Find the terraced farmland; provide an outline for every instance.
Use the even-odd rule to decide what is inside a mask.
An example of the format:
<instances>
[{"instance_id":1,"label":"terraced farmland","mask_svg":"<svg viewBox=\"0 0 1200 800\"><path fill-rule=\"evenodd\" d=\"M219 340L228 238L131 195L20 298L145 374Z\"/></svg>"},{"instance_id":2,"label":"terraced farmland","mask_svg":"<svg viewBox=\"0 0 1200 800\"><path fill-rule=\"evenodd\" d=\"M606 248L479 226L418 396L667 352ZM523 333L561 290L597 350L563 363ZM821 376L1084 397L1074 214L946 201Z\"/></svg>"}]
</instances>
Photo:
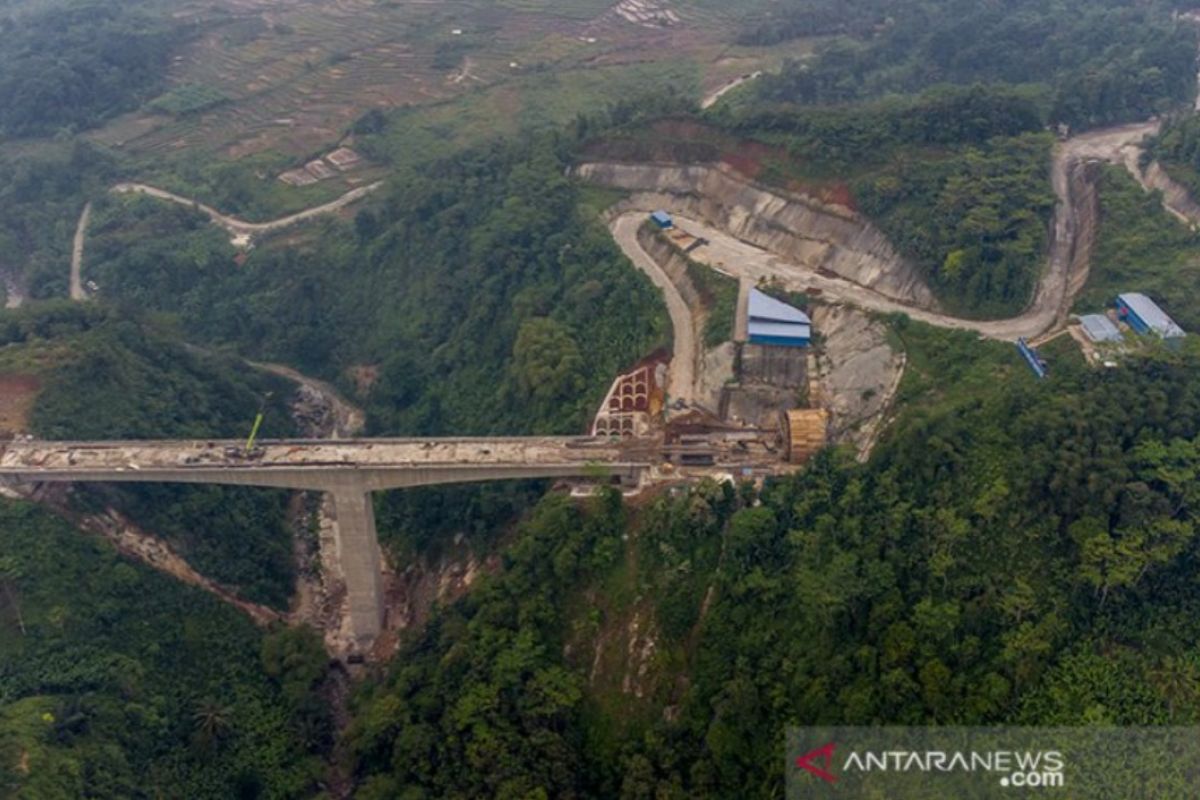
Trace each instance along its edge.
<instances>
[{"instance_id":1,"label":"terraced farmland","mask_svg":"<svg viewBox=\"0 0 1200 800\"><path fill-rule=\"evenodd\" d=\"M731 63L725 51L737 22L721 4L675 0L565 0L556 4L539 0L450 0L442 3L429 0L289 0L225 0L215 6L196 2L180 11L204 20L204 34L175 57L170 74L171 84L229 100L174 115L146 111L124 116L93 135L98 141L157 161L176 153L199 151L224 159L269 152L300 159L338 140L353 121L372 108L440 105L484 88L515 82L527 93L532 77L546 72L548 78L537 93L539 100L550 98L556 107L574 106L570 98L552 98L557 86L569 91L575 82L562 76L577 69L691 60L696 63L701 79L687 82L696 92L742 68L742 57ZM646 8L670 13L663 24L641 24L632 20ZM679 69L665 68L660 83L678 81ZM657 77L649 71L644 78L652 83Z\"/></svg>"}]
</instances>

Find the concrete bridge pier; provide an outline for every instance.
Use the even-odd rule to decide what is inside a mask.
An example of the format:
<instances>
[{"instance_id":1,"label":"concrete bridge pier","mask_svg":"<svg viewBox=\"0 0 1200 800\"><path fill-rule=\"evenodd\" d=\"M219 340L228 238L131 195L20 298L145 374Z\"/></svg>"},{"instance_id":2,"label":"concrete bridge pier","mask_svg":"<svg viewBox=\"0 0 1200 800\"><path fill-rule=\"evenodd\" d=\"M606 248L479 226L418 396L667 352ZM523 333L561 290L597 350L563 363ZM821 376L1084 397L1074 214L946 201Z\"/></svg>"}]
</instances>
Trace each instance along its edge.
<instances>
[{"instance_id":1,"label":"concrete bridge pier","mask_svg":"<svg viewBox=\"0 0 1200 800\"><path fill-rule=\"evenodd\" d=\"M338 480L338 485L330 489L333 502L337 556L347 593L348 623L355 650L365 654L383 629L384 606L381 571L382 561L377 536L371 494L361 480Z\"/></svg>"}]
</instances>

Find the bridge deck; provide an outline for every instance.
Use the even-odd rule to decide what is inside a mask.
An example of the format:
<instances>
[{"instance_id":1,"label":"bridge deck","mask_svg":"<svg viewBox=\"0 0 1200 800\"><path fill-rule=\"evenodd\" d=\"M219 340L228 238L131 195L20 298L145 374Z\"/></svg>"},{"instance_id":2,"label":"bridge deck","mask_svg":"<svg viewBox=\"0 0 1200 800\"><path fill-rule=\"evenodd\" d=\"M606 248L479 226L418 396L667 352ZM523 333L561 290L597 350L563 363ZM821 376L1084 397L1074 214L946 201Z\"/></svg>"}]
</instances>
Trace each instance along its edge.
<instances>
[{"instance_id":1,"label":"bridge deck","mask_svg":"<svg viewBox=\"0 0 1200 800\"><path fill-rule=\"evenodd\" d=\"M249 456L242 441L223 440L75 442L63 441L20 441L6 443L0 451L0 475L19 476L25 474L46 476L53 473L156 471L209 471L215 469L267 471L274 469L389 469L414 467L566 465L584 463L609 464L643 461L628 448L607 440L578 437L533 437L525 438L485 438L262 441Z\"/></svg>"}]
</instances>

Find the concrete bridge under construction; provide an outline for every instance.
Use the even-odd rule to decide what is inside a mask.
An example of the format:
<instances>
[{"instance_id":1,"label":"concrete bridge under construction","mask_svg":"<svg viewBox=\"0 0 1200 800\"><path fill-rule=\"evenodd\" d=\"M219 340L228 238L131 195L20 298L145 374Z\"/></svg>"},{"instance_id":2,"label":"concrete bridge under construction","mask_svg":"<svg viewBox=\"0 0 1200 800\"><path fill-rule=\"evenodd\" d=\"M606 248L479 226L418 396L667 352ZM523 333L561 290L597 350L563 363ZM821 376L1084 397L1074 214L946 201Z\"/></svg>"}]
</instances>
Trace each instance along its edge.
<instances>
[{"instance_id":1,"label":"concrete bridge under construction","mask_svg":"<svg viewBox=\"0 0 1200 800\"><path fill-rule=\"evenodd\" d=\"M327 492L332 496L336 521L337 554L347 589L349 622L354 640L360 652L369 648L383 628L383 601L380 554L371 497L374 491L433 485L498 480L605 476L638 482L654 462L654 443L573 437L538 437L534 438L488 438L265 441L248 451L243 443L231 441L111 441L107 442L17 441L6 443L0 453L0 479L23 482L172 482L255 486Z\"/></svg>"}]
</instances>

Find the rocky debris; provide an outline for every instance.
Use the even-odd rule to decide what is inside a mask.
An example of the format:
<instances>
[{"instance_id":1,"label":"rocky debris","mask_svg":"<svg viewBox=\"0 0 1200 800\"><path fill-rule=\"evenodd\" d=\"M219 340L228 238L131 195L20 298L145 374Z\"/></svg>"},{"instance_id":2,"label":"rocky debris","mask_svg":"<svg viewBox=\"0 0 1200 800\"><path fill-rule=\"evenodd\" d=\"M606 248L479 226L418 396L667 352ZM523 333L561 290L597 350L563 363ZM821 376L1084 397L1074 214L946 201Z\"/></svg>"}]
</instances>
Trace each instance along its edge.
<instances>
[{"instance_id":1,"label":"rocky debris","mask_svg":"<svg viewBox=\"0 0 1200 800\"><path fill-rule=\"evenodd\" d=\"M898 387L905 363L904 355L893 350L888 340L886 326L863 313L845 306L820 306L814 308L812 314L815 329L820 332L821 343L817 360L818 384L813 399L831 412L834 440L852 443L858 450L860 458L865 458L874 442L877 429Z\"/></svg>"},{"instance_id":2,"label":"rocky debris","mask_svg":"<svg viewBox=\"0 0 1200 800\"><path fill-rule=\"evenodd\" d=\"M98 514L82 514L71 508L70 498L72 490L71 484L10 484L3 487L4 496L34 501L51 510L85 532L100 536L112 543L121 554L171 576L182 582L208 592L244 612L258 625L265 626L283 620L283 615L273 609L241 599L234 591L200 574L163 539L147 532L117 510L110 507Z\"/></svg>"},{"instance_id":3,"label":"rocky debris","mask_svg":"<svg viewBox=\"0 0 1200 800\"><path fill-rule=\"evenodd\" d=\"M327 397L309 385L301 384L297 390L290 409L297 426L307 438L328 438L334 430L336 422L332 407Z\"/></svg>"},{"instance_id":4,"label":"rocky debris","mask_svg":"<svg viewBox=\"0 0 1200 800\"><path fill-rule=\"evenodd\" d=\"M658 644L652 620L643 621L641 612L637 612L631 619L627 629L628 635L627 668L622 684L623 693L639 698L644 697L646 690L646 681Z\"/></svg>"},{"instance_id":5,"label":"rocky debris","mask_svg":"<svg viewBox=\"0 0 1200 800\"><path fill-rule=\"evenodd\" d=\"M610 10L621 18L630 23L649 28L670 27L680 23L681 19L677 12L670 8L663 2L652 0L622 0Z\"/></svg>"},{"instance_id":6,"label":"rocky debris","mask_svg":"<svg viewBox=\"0 0 1200 800\"><path fill-rule=\"evenodd\" d=\"M465 595L481 576L498 572L502 568L498 555L481 560L465 542L463 536L455 538L454 547L435 562L424 560L412 561L402 571L384 567L385 629L379 637L371 655L375 660L386 660L395 652L403 635L409 631L419 630L426 625L436 607L452 604Z\"/></svg>"}]
</instances>

